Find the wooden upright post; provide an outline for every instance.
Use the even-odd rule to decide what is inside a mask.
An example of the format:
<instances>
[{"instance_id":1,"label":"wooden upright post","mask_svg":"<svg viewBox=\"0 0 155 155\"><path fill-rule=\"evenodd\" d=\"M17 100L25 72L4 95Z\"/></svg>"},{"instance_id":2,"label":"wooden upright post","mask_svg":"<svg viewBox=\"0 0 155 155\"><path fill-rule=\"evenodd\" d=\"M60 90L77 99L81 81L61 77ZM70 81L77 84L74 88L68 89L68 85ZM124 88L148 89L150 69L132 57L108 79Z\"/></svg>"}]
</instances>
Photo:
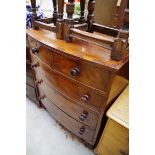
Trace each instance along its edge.
<instances>
[{"instance_id":1,"label":"wooden upright post","mask_svg":"<svg viewBox=\"0 0 155 155\"><path fill-rule=\"evenodd\" d=\"M63 16L64 4L64 0L57 0L58 4L58 16L56 24L56 35L57 39L63 39L63 29L64 23Z\"/></svg>"},{"instance_id":2,"label":"wooden upright post","mask_svg":"<svg viewBox=\"0 0 155 155\"><path fill-rule=\"evenodd\" d=\"M57 0L52 0L53 2L53 9L54 7L53 15L53 19L54 25L56 25L57 17Z\"/></svg>"},{"instance_id":3,"label":"wooden upright post","mask_svg":"<svg viewBox=\"0 0 155 155\"><path fill-rule=\"evenodd\" d=\"M34 25L34 21L37 20L37 15L36 10L37 12L36 4L36 0L31 0L32 14L32 28L36 30L40 29L39 28L39 27Z\"/></svg>"},{"instance_id":4,"label":"wooden upright post","mask_svg":"<svg viewBox=\"0 0 155 155\"><path fill-rule=\"evenodd\" d=\"M95 0L89 0L88 3L88 14L87 18L88 26L87 31L89 32L93 32L92 27L92 25L94 21L94 14L95 4Z\"/></svg>"},{"instance_id":5,"label":"wooden upright post","mask_svg":"<svg viewBox=\"0 0 155 155\"><path fill-rule=\"evenodd\" d=\"M73 15L74 11L74 7L75 5L73 1L75 0L68 0L68 3L66 5L67 19L65 20L64 29L64 38L67 42L71 42L72 39L71 39L69 35L70 33L70 28L72 28L74 23Z\"/></svg>"},{"instance_id":6,"label":"wooden upright post","mask_svg":"<svg viewBox=\"0 0 155 155\"><path fill-rule=\"evenodd\" d=\"M113 47L111 54L111 59L115 60L117 61L121 59L125 51L128 46L128 39L127 32L122 30L120 30L117 36L117 37L114 42Z\"/></svg>"},{"instance_id":7,"label":"wooden upright post","mask_svg":"<svg viewBox=\"0 0 155 155\"><path fill-rule=\"evenodd\" d=\"M84 17L85 10L85 6L86 0L80 0L80 11L81 9L80 14L80 23L84 23L85 21L85 15Z\"/></svg>"}]
</instances>

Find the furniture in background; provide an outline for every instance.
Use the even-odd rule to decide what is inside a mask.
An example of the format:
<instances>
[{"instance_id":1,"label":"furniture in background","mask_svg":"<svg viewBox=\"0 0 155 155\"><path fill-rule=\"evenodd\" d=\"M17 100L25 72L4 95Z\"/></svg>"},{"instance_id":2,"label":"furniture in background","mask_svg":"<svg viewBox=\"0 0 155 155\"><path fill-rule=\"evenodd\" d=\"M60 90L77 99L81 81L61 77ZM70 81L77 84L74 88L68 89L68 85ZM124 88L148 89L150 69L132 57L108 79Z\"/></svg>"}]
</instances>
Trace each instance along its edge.
<instances>
[{"instance_id":1,"label":"furniture in background","mask_svg":"<svg viewBox=\"0 0 155 155\"><path fill-rule=\"evenodd\" d=\"M27 38L26 40L26 93L27 97L28 97L32 100L38 105L39 105L38 102L37 94L37 90L35 86L35 77L34 70L32 70L31 65L32 62L31 61L30 50Z\"/></svg>"},{"instance_id":2,"label":"furniture in background","mask_svg":"<svg viewBox=\"0 0 155 155\"><path fill-rule=\"evenodd\" d=\"M96 150L97 155L128 155L129 153L129 87L128 85L125 89L113 104L107 113L108 120L106 124L105 128L102 135L97 147Z\"/></svg>"},{"instance_id":3,"label":"furniture in background","mask_svg":"<svg viewBox=\"0 0 155 155\"><path fill-rule=\"evenodd\" d=\"M110 27L120 29L120 28L124 29L128 29L129 27L129 1L127 0L96 0L96 4L94 13L95 15L95 19L96 23Z\"/></svg>"},{"instance_id":4,"label":"furniture in background","mask_svg":"<svg viewBox=\"0 0 155 155\"><path fill-rule=\"evenodd\" d=\"M63 19L63 12L64 0L53 0L54 11L52 18L37 19L36 10L36 5L35 0L31 0L33 14L32 15L32 29L27 29L28 41L32 63L31 64L35 74L35 85L40 106L44 106L51 115L66 128L89 144L93 146L97 139L103 116L115 97L124 89L128 82L128 80L116 75L118 71L122 69L124 65L128 63L128 52L126 49L128 42L127 40L128 32L99 25L94 22L94 17L93 13L95 5L95 0L89 0L88 5L88 15L86 20L84 15L85 5L85 0L81 0L80 4L81 8L80 18L73 18L74 8L73 0L68 0L66 6L67 18ZM58 6L58 12L56 11Z\"/></svg>"}]
</instances>

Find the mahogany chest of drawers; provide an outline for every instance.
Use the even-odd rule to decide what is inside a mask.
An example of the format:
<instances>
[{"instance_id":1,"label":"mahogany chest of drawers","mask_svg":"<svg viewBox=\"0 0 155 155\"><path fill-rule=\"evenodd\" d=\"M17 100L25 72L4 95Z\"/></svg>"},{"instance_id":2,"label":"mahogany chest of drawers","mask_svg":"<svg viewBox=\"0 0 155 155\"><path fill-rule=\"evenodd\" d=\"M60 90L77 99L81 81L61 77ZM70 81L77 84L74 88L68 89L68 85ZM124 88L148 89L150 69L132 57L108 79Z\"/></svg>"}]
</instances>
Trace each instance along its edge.
<instances>
[{"instance_id":1,"label":"mahogany chest of drawers","mask_svg":"<svg viewBox=\"0 0 155 155\"><path fill-rule=\"evenodd\" d=\"M110 102L114 96L118 95L117 93L113 93L116 95L110 95L111 86L114 80L115 79L120 79L114 75L124 64L128 62L128 52L125 52L122 60L118 61L111 60L109 51L97 46L88 44L78 40L74 40L72 43L68 43L63 40L56 39L55 33L50 32L45 30L36 30L28 29L27 32L30 51L32 62L31 66L35 73L35 85L37 86L39 99L40 104L44 106L51 115L66 128L79 137L91 145L95 144L96 139L101 124L102 118L107 106ZM127 82L123 79L118 88L120 93L127 84ZM109 100L109 95L111 97Z\"/></svg>"}]
</instances>

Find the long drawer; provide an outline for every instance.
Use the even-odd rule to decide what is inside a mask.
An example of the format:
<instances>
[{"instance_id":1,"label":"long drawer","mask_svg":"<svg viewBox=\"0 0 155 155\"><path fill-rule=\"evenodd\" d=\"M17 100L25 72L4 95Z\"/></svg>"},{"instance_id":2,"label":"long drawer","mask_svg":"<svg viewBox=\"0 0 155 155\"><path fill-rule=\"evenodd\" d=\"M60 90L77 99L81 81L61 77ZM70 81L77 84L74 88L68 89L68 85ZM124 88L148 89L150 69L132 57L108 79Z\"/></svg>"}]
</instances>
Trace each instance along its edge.
<instances>
[{"instance_id":1,"label":"long drawer","mask_svg":"<svg viewBox=\"0 0 155 155\"><path fill-rule=\"evenodd\" d=\"M45 63L50 66L52 66L52 54L51 49L47 46L42 44L35 40L30 37L28 37L28 39L30 47L30 51L31 55L35 55Z\"/></svg>"},{"instance_id":2,"label":"long drawer","mask_svg":"<svg viewBox=\"0 0 155 155\"><path fill-rule=\"evenodd\" d=\"M75 120L68 115L62 111L56 106L46 97L41 100L42 103L50 114L66 128L79 137L83 139L87 142L93 145L94 143L93 139L94 135L94 130L93 130L87 126L86 126L79 122Z\"/></svg>"},{"instance_id":3,"label":"long drawer","mask_svg":"<svg viewBox=\"0 0 155 155\"><path fill-rule=\"evenodd\" d=\"M110 79L110 75L111 75L110 71L109 71L91 63L85 62L81 60L79 60L74 57L72 57L68 55L56 52L53 52L53 67L57 70L70 77L87 85L96 89L106 92L107 90L108 83Z\"/></svg>"},{"instance_id":4,"label":"long drawer","mask_svg":"<svg viewBox=\"0 0 155 155\"><path fill-rule=\"evenodd\" d=\"M72 102L63 95L58 92L43 81L38 85L39 89L41 89L45 95L46 96L59 108L66 113L78 121L87 125L93 129L95 129L97 124L98 118L98 113L93 113L87 109L85 109L78 105Z\"/></svg>"},{"instance_id":5,"label":"long drawer","mask_svg":"<svg viewBox=\"0 0 155 155\"><path fill-rule=\"evenodd\" d=\"M39 78L45 79L43 80L47 82L46 83L50 85L59 91L64 95L81 104L95 111L99 112L101 109L101 104L102 106L105 102L105 97L101 95L96 93L94 90L87 87L78 83L77 82L66 77L62 75L56 71L51 69L36 58L34 56L33 59L36 65L37 63L37 67L35 67L36 76Z\"/></svg>"}]
</instances>

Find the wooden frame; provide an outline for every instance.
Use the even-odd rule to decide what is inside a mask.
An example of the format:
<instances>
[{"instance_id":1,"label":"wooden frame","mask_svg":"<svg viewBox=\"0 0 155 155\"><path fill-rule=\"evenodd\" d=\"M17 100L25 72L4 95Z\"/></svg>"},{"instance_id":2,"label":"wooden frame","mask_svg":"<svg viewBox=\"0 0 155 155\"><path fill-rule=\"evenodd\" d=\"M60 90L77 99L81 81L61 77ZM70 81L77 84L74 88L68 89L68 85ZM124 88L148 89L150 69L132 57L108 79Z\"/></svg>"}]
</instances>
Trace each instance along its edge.
<instances>
[{"instance_id":1,"label":"wooden frame","mask_svg":"<svg viewBox=\"0 0 155 155\"><path fill-rule=\"evenodd\" d=\"M74 0L68 0L68 2L66 5L67 18L65 19L63 18L64 6L64 0L52 0L54 9L52 18L47 18L39 20L37 18L36 9L37 11L36 4L36 0L31 0L32 10L32 28L38 31L39 27L56 33L57 40L58 39L63 39L68 42L72 42L74 38L89 42L89 43L97 45L109 50L111 50L111 59L116 60L120 60L123 54L128 46L128 31L117 29L111 28L101 25L95 23L94 18L95 0L89 0L88 3L88 12L87 19L85 19L85 6L86 0L81 0L80 3L81 10L80 17L79 19L73 19L74 9ZM99 33L101 34L95 34L95 32Z\"/></svg>"}]
</instances>

